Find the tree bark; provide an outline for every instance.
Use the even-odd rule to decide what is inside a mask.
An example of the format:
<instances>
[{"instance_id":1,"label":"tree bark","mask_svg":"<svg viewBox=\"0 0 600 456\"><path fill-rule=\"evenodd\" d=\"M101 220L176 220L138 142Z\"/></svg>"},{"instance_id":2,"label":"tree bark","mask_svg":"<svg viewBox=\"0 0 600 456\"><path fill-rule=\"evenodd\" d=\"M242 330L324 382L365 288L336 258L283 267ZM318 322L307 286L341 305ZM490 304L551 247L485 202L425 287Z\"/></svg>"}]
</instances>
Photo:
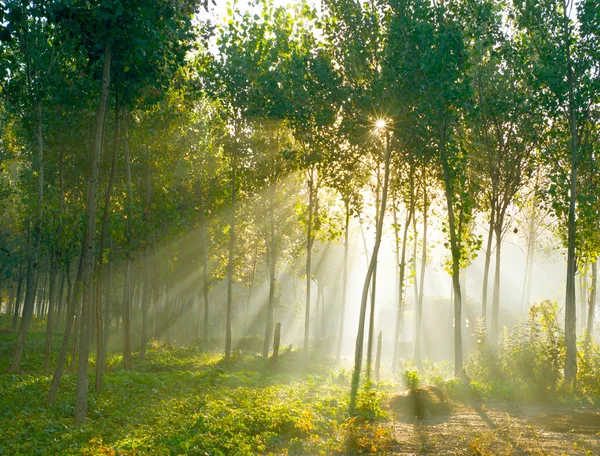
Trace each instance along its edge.
<instances>
[{"instance_id":1,"label":"tree bark","mask_svg":"<svg viewBox=\"0 0 600 456\"><path fill-rule=\"evenodd\" d=\"M15 373L19 371L24 348L25 346L34 308L35 289L35 285L37 281L39 256L41 241L41 235L43 219L44 187L44 152L43 131L41 102L37 101L34 106L36 126L37 168L38 175L37 184L37 200L36 217L34 227L34 236L33 247L27 271L25 298L22 317L18 332L17 343L14 353L12 363L9 371Z\"/></svg>"},{"instance_id":2,"label":"tree bark","mask_svg":"<svg viewBox=\"0 0 600 456\"><path fill-rule=\"evenodd\" d=\"M362 364L364 339L364 331L366 316L366 312L369 287L377 260L380 245L387 198L390 168L390 159L389 132L386 131L385 144L385 157L384 161L385 165L384 179L381 202L381 207L379 210L379 216L376 227L376 240L365 279L363 285L361 300L358 331L356 340L355 357L355 364L351 384L350 407L351 413L354 413L356 408L356 401L360 380Z\"/></svg>"},{"instance_id":3,"label":"tree bark","mask_svg":"<svg viewBox=\"0 0 600 456\"><path fill-rule=\"evenodd\" d=\"M345 199L345 221L344 244L344 255L342 299L340 318L338 341L336 355L336 363L340 362L342 346L343 345L344 327L345 314L347 295L348 267L349 239L349 231L350 215L349 202Z\"/></svg>"},{"instance_id":4,"label":"tree bark","mask_svg":"<svg viewBox=\"0 0 600 456\"><path fill-rule=\"evenodd\" d=\"M236 195L237 191L236 174L236 164L235 151L232 157L231 206L230 233L229 242L228 276L227 285L227 304L226 323L225 346L225 360L229 361L231 356L232 334L232 288L234 271L233 268L235 241L235 228L236 206Z\"/></svg>"},{"instance_id":5,"label":"tree bark","mask_svg":"<svg viewBox=\"0 0 600 456\"><path fill-rule=\"evenodd\" d=\"M487 313L487 300L488 294L489 272L491 260L491 252L493 237L493 229L495 225L495 211L492 206L490 217L486 246L484 268L483 276L482 305L482 314L483 324L486 325Z\"/></svg>"},{"instance_id":6,"label":"tree bark","mask_svg":"<svg viewBox=\"0 0 600 456\"><path fill-rule=\"evenodd\" d=\"M311 168L309 172L308 187L309 198L308 215L306 246L307 251L306 266L306 295L305 316L304 339L304 357L306 361L308 358L309 343L310 317L311 289L311 273L312 251L313 238L312 229L314 202L314 194L315 190L314 185L314 170Z\"/></svg>"},{"instance_id":7,"label":"tree bark","mask_svg":"<svg viewBox=\"0 0 600 456\"><path fill-rule=\"evenodd\" d=\"M87 217L85 243L85 256L83 278L83 301L81 319L79 360L76 391L75 424L81 425L85 424L87 412L89 351L90 341L90 328L93 282L95 240L96 236L96 218L98 194L98 183L101 160L103 130L106 112L110 80L110 72L112 52L111 45L107 42L104 48L104 54L102 84L100 97L96 115L96 126L94 146L93 152L90 157L90 165L86 209Z\"/></svg>"},{"instance_id":8,"label":"tree bark","mask_svg":"<svg viewBox=\"0 0 600 456\"><path fill-rule=\"evenodd\" d=\"M376 302L377 268L377 263L376 263L373 270L371 286L371 294L370 298L371 303L370 307L369 324L367 347L367 351L366 374L367 378L371 378L373 345L374 337L375 304ZM378 161L377 166L377 176L376 199L376 222L379 217L379 208L380 200L379 202L380 194L380 166Z\"/></svg>"},{"instance_id":9,"label":"tree bark","mask_svg":"<svg viewBox=\"0 0 600 456\"><path fill-rule=\"evenodd\" d=\"M58 358L49 392L46 400L48 404L53 405L55 402L67 356L72 331L74 324L76 309L81 298L85 249L85 245L82 245L82 251L80 257L74 286L71 288L70 279L70 262L66 262L66 267L68 286L67 299L66 320L65 329Z\"/></svg>"},{"instance_id":10,"label":"tree bark","mask_svg":"<svg viewBox=\"0 0 600 456\"><path fill-rule=\"evenodd\" d=\"M101 391L103 382L104 366L106 358L104 338L107 333L103 326L108 324L107 316L109 312L104 311L104 319L102 315L103 304L102 297L102 287L104 280L103 273L105 245L107 240L111 201L115 175L116 171L116 164L119 141L120 129L120 105L118 95L118 89L116 86L115 91L115 127L111 160L111 165L110 172L105 194L103 215L99 249L99 259L97 267L97 276L95 293L96 311L96 316L98 324L97 333L97 355L95 387L96 391ZM105 309L108 303L104 304Z\"/></svg>"},{"instance_id":11,"label":"tree bark","mask_svg":"<svg viewBox=\"0 0 600 456\"><path fill-rule=\"evenodd\" d=\"M492 306L490 341L493 346L497 345L499 334L499 299L500 295L501 259L502 228L503 226L503 215L499 213L497 222L494 228L496 245L495 248L495 261L494 282Z\"/></svg>"},{"instance_id":12,"label":"tree bark","mask_svg":"<svg viewBox=\"0 0 600 456\"><path fill-rule=\"evenodd\" d=\"M419 289L417 302L416 315L416 325L415 348L415 352L414 357L417 364L420 368L421 360L422 319L423 307L425 274L427 259L427 223L428 207L426 183L424 181L423 190L423 235L422 250L421 265Z\"/></svg>"},{"instance_id":13,"label":"tree bark","mask_svg":"<svg viewBox=\"0 0 600 456\"><path fill-rule=\"evenodd\" d=\"M403 314L403 297L406 262L406 247L408 231L412 218L414 209L411 205L406 218L405 223L402 244L402 250L400 264L400 270L398 286L398 295L396 319L392 363L392 371L395 375L397 368L397 362L399 354L399 339L401 330ZM411 185L413 185L413 176L411 173Z\"/></svg>"},{"instance_id":14,"label":"tree bark","mask_svg":"<svg viewBox=\"0 0 600 456\"><path fill-rule=\"evenodd\" d=\"M453 202L453 190L450 173L450 166L446 154L445 141L441 133L440 138L439 146L442 164L446 200L449 226L450 243L452 258L452 275L454 307L454 340L455 362L455 374L457 377L462 375L463 371L462 341L462 301L460 281L460 268L461 252L459 238L457 235Z\"/></svg>"},{"instance_id":15,"label":"tree bark","mask_svg":"<svg viewBox=\"0 0 600 456\"><path fill-rule=\"evenodd\" d=\"M49 284L48 303L48 311L46 325L44 360L43 372L47 372L49 368L50 362L52 339L52 332L54 325L54 316L55 312L54 307L55 302L57 266L56 265L59 261L58 256L58 252L53 251L51 255Z\"/></svg>"},{"instance_id":16,"label":"tree bark","mask_svg":"<svg viewBox=\"0 0 600 456\"><path fill-rule=\"evenodd\" d=\"M142 321L141 336L141 340L140 357L145 356L147 345L147 336L148 330L147 325L148 315L148 311L151 301L151 287L150 254L150 249L151 233L147 233L146 240L144 263L144 285L143 296L141 302ZM146 167L145 186L146 186L145 203L143 218L145 224L149 225L151 197L150 165L149 158L149 149L146 145L145 154Z\"/></svg>"},{"instance_id":17,"label":"tree bark","mask_svg":"<svg viewBox=\"0 0 600 456\"><path fill-rule=\"evenodd\" d=\"M269 289L269 293L267 309L266 325L263 352L263 357L268 359L270 341L272 337L273 331L274 305L276 278L275 276L276 272L277 248L275 234L275 219L274 215L275 197L275 182L273 182L268 190L269 198L269 238L268 247Z\"/></svg>"},{"instance_id":18,"label":"tree bark","mask_svg":"<svg viewBox=\"0 0 600 456\"><path fill-rule=\"evenodd\" d=\"M282 323L278 322L275 328L274 339L273 344L272 365L276 367L278 360L281 332L281 324Z\"/></svg>"},{"instance_id":19,"label":"tree bark","mask_svg":"<svg viewBox=\"0 0 600 456\"><path fill-rule=\"evenodd\" d=\"M576 224L577 178L578 156L578 133L575 106L574 86L575 84L571 58L569 24L567 0L563 0L564 16L564 31L567 72L568 96L568 109L571 146L571 157L569 205L567 231L567 268L565 310L565 340L566 352L564 374L567 384L574 385L576 379L577 369L576 320L575 278L576 270L576 254L575 250Z\"/></svg>"},{"instance_id":20,"label":"tree bark","mask_svg":"<svg viewBox=\"0 0 600 456\"><path fill-rule=\"evenodd\" d=\"M589 353L589 348L593 337L594 327L595 310L596 306L597 288L597 281L598 275L597 271L598 261L597 257L591 264L591 270L592 279L589 298L588 305L588 309L587 324L585 340L585 347L586 357Z\"/></svg>"},{"instance_id":21,"label":"tree bark","mask_svg":"<svg viewBox=\"0 0 600 456\"><path fill-rule=\"evenodd\" d=\"M128 129L128 112L125 107L124 114L124 145L125 159L126 181L126 199L127 203L126 212L127 216L126 233L126 250L125 254L126 258L126 266L124 290L123 313L123 368L128 371L131 367L132 345L131 337L132 289L132 270L133 254L132 250L133 224L133 194Z\"/></svg>"},{"instance_id":22,"label":"tree bark","mask_svg":"<svg viewBox=\"0 0 600 456\"><path fill-rule=\"evenodd\" d=\"M24 279L24 275L22 269L22 264L19 264L18 277L17 288L17 292L15 298L13 317L12 319L11 328L14 329L17 327L18 319L20 310L20 306L22 295L22 287Z\"/></svg>"}]
</instances>

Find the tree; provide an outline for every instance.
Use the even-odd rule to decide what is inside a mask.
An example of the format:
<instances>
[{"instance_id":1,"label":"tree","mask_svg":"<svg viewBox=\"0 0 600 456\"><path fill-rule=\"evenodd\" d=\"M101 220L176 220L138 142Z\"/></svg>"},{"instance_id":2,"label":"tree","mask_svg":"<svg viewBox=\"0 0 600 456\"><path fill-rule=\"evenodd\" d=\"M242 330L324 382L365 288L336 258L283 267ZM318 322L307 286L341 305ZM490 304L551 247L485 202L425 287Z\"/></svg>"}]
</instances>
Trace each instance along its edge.
<instances>
[{"instance_id":1,"label":"tree","mask_svg":"<svg viewBox=\"0 0 600 456\"><path fill-rule=\"evenodd\" d=\"M390 19L388 44L384 72L388 84L406 115L424 138L435 147L436 157L445 191L448 217L447 233L450 252L454 295L454 323L455 375L462 375L462 315L461 308L462 302L459 275L463 261L469 257L469 250L477 246L468 231L474 206L474 196L470 189L468 170L468 157L455 141L454 135L462 111L470 95L466 50L464 40L460 6L454 3L431 3L417 0L409 2L390 2Z\"/></svg>"},{"instance_id":2,"label":"tree","mask_svg":"<svg viewBox=\"0 0 600 456\"><path fill-rule=\"evenodd\" d=\"M566 228L567 266L565 308L565 335L566 355L564 373L567 383L574 384L577 370L575 276L576 272L578 177L579 164L589 151L585 145L591 109L598 94L598 75L594 70L595 58L590 43L598 40L598 12L594 1L582 2L577 6L576 17L579 24L577 28L570 16L574 4L564 0L560 2L546 1L534 3L514 1L516 27L520 34L519 39L522 60L530 77L529 81L548 117L553 119L552 129L557 133L558 147L553 148L552 162L556 164L549 192L553 202L553 211Z\"/></svg>"}]
</instances>

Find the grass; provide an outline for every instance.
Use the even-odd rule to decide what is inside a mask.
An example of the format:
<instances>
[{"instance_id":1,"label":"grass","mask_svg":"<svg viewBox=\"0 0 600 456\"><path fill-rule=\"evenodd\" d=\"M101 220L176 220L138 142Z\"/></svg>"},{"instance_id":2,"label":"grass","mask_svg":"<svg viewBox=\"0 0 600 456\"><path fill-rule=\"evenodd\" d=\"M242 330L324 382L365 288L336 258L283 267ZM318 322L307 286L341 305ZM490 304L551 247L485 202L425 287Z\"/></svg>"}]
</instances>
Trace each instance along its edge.
<instances>
[{"instance_id":1,"label":"grass","mask_svg":"<svg viewBox=\"0 0 600 456\"><path fill-rule=\"evenodd\" d=\"M55 407L44 404L52 377L39 371L43 361L43 332L35 331L30 335L23 361L24 371L21 375L0 374L0 455L126 455L172 455L322 454L343 453L350 449L357 452L380 452L391 442L391 432L385 423L386 415L379 407L391 388L375 389L372 384L361 392L358 417L350 418L347 413L349 392L349 374L342 370L330 370L328 358L316 357L306 366L301 352L288 349L281 353L279 365L275 370L269 362L254 354L236 353L231 362L224 362L221 354L202 351L196 346L178 348L154 342L144 359L134 356L133 369L127 372L119 368L120 356L114 353L110 356L103 392L90 391L87 425L80 427L72 425L76 376L69 372L65 373ZM16 336L14 332L2 332L0 336L0 370L6 371ZM52 349L57 352L60 341L58 336Z\"/></svg>"}]
</instances>

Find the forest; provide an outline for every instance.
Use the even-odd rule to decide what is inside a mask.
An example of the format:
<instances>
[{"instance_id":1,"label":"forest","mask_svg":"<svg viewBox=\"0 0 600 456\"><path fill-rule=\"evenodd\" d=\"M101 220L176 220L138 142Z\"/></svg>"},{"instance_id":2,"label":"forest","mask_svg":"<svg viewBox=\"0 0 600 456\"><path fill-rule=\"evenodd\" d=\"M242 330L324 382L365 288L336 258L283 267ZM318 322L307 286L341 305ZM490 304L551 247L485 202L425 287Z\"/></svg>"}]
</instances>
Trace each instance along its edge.
<instances>
[{"instance_id":1,"label":"forest","mask_svg":"<svg viewBox=\"0 0 600 456\"><path fill-rule=\"evenodd\" d=\"M333 454L600 455L600 311L596 307L600 235L600 0L0 0L0 455L236 455Z\"/></svg>"}]
</instances>

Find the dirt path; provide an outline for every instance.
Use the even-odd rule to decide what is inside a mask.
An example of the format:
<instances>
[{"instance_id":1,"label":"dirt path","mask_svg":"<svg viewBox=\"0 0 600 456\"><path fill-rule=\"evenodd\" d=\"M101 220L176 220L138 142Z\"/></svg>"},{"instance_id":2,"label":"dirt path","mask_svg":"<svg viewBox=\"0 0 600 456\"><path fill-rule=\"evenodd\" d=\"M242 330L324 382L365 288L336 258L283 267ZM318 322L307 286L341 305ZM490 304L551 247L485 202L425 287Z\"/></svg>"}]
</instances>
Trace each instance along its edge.
<instances>
[{"instance_id":1,"label":"dirt path","mask_svg":"<svg viewBox=\"0 0 600 456\"><path fill-rule=\"evenodd\" d=\"M592 408L539 405L517 405L513 403L495 403L456 404L450 414L411 422L404 420L394 420L394 436L397 442L393 454L404 455L507 455L600 455L600 410Z\"/></svg>"}]
</instances>

